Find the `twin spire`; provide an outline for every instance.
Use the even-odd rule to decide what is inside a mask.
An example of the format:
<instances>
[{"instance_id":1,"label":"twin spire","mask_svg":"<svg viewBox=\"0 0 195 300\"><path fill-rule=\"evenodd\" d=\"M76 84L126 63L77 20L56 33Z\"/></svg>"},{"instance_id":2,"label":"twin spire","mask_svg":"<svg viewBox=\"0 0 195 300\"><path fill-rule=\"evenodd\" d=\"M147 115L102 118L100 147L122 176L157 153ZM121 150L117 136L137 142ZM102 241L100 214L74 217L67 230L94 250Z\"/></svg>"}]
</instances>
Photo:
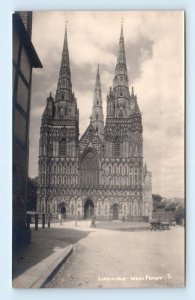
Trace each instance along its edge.
<instances>
[{"instance_id":1,"label":"twin spire","mask_svg":"<svg viewBox=\"0 0 195 300\"><path fill-rule=\"evenodd\" d=\"M67 29L67 25L65 25L65 33L64 40L63 49L60 68L58 83L56 94L56 101L65 100L70 100L72 92L71 74L70 69L69 50L68 50ZM126 70L126 62L125 49L123 31L123 23L121 23L121 30L119 42L119 46L116 67L122 64L125 68ZM96 85L95 90L97 89L101 91L100 77L99 70L99 66L98 64L96 80Z\"/></svg>"},{"instance_id":2,"label":"twin spire","mask_svg":"<svg viewBox=\"0 0 195 300\"><path fill-rule=\"evenodd\" d=\"M123 23L121 23L121 28L118 51L117 60L115 71L115 76L113 82L113 91L115 99L124 98L124 102L118 105L122 107L128 106L126 104L130 98L129 85L127 71L126 62L125 47L123 29ZM65 26L65 32L63 48L62 56L59 75L58 83L56 93L55 102L59 103L65 100L69 102L75 101L74 93L72 93L72 88L70 67L69 52L68 48L67 31L67 26ZM101 121L103 116L102 101L101 85L100 78L99 66L98 64L95 86L93 105L92 113L92 117L94 117L94 111L98 110L99 108L102 112L98 111L98 114L96 114L96 121L99 116ZM123 117L127 116L127 114L123 113Z\"/></svg>"}]
</instances>

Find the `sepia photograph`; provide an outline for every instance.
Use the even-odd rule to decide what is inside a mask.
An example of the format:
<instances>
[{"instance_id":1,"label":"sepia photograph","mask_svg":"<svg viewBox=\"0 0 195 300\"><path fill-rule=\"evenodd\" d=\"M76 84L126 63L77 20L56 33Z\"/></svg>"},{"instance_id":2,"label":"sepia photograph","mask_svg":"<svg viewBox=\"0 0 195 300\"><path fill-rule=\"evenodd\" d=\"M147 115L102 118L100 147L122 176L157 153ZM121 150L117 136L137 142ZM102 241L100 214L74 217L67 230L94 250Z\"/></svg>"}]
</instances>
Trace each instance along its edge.
<instances>
[{"instance_id":1,"label":"sepia photograph","mask_svg":"<svg viewBox=\"0 0 195 300\"><path fill-rule=\"evenodd\" d=\"M12 288L185 288L185 212L186 208L185 189L185 45L184 11L171 11L16 11L13 15L13 50L12 55L13 93L13 136L12 259Z\"/></svg>"}]
</instances>

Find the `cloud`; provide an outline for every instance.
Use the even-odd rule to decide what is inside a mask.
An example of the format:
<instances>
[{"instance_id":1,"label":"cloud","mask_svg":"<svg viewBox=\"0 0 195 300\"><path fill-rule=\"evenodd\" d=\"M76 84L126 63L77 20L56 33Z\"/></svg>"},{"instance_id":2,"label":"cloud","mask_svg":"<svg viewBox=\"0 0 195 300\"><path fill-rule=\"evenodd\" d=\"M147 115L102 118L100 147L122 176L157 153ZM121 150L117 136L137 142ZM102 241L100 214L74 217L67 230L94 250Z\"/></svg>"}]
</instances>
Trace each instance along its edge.
<instances>
[{"instance_id":1,"label":"cloud","mask_svg":"<svg viewBox=\"0 0 195 300\"><path fill-rule=\"evenodd\" d=\"M92 107L97 64L100 64L101 79L104 114L106 118L106 96L113 81L120 31L120 18L124 15L124 32L126 52L126 56L130 86L133 84L138 97L138 103L142 112L144 133L144 158L153 174L153 192L169 197L176 196L183 196L184 186L184 125L184 65L183 12L177 12L92 12L75 12L35 12L33 18L33 43L45 68L33 70L31 118L30 149L30 176L37 176L37 162L39 134L41 117L50 91L55 96L62 51L64 35L65 20L69 20L68 29L68 41L70 57L72 82L80 113L80 135L84 132L88 125Z\"/></svg>"}]
</instances>

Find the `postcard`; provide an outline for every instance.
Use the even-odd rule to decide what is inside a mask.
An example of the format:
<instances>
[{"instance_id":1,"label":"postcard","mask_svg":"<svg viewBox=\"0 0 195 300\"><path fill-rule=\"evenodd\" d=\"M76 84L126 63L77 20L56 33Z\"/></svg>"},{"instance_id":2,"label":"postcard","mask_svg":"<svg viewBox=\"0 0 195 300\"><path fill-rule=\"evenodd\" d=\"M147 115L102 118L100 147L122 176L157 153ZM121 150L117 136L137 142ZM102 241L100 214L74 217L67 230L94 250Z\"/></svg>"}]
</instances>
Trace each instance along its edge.
<instances>
[{"instance_id":1,"label":"postcard","mask_svg":"<svg viewBox=\"0 0 195 300\"><path fill-rule=\"evenodd\" d=\"M184 138L185 106L184 11L21 11L13 13L13 288L172 288L185 286L185 229Z\"/></svg>"}]
</instances>

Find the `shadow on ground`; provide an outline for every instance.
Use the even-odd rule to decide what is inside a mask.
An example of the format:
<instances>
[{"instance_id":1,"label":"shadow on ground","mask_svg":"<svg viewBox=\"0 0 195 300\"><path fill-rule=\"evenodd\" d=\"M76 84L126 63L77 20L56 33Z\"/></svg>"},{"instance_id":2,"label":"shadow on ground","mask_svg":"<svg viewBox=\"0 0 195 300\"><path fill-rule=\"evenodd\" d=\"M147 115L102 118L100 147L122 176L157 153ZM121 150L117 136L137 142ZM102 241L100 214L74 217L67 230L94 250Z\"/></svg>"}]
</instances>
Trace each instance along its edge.
<instances>
[{"instance_id":1,"label":"shadow on ground","mask_svg":"<svg viewBox=\"0 0 195 300\"><path fill-rule=\"evenodd\" d=\"M96 224L97 229L98 228L111 230L122 231L141 231L150 230L150 223L142 222L125 222L115 221L111 222L107 221L100 221L96 222Z\"/></svg>"},{"instance_id":2,"label":"shadow on ground","mask_svg":"<svg viewBox=\"0 0 195 300\"><path fill-rule=\"evenodd\" d=\"M38 263L41 262L53 253L60 248L64 248L70 244L75 244L81 239L87 237L91 231L85 231L66 228L47 228L43 229L41 228L37 231L31 230L32 236L31 243L26 247L18 252L13 254L12 261L12 277L13 279L28 269L32 267Z\"/></svg>"}]
</instances>

